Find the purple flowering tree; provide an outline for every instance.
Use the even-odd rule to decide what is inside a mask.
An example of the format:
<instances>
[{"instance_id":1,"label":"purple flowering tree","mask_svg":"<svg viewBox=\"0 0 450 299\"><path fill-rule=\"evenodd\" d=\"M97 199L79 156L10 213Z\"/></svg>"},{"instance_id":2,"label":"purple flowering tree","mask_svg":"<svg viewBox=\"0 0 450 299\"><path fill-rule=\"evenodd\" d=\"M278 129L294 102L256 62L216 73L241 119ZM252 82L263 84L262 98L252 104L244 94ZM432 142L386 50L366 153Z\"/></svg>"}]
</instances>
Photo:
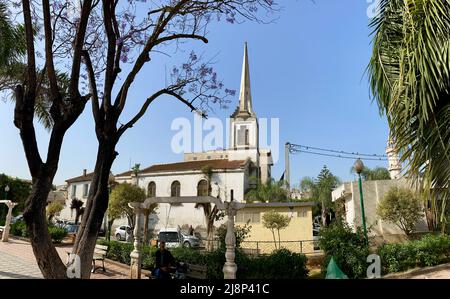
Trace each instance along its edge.
<instances>
[{"instance_id":1,"label":"purple flowering tree","mask_svg":"<svg viewBox=\"0 0 450 299\"><path fill-rule=\"evenodd\" d=\"M185 63L171 70L171 82L149 95L143 95L141 107L134 116L122 124L119 119L127 103L129 93L138 75L151 60L158 57L155 53L174 48L186 48L186 41L191 40L207 43L207 26L213 22L239 23L244 20L261 21L276 9L272 0L174 0L136 1L88 0L80 1L58 0L24 0L11 2L12 8L22 16L26 39L26 80L15 87L16 104L14 122L20 133L33 183L32 193L27 202L24 216L31 238L32 247L40 269L45 278L66 278L66 268L52 244L48 231L45 215L46 202L58 166L62 143L67 131L79 117L88 101L92 107L98 146L96 163L85 210L73 250L81 259L82 278L90 278L91 263L98 232L108 205L108 181L111 168L117 154L116 147L122 135L144 115L152 102L162 96L168 96L205 116L210 105L226 105L229 97L235 94L234 90L226 89L209 62L190 51ZM46 157L42 157L37 145L34 126L35 104L43 81L47 82L49 110L52 124Z\"/></svg>"}]
</instances>

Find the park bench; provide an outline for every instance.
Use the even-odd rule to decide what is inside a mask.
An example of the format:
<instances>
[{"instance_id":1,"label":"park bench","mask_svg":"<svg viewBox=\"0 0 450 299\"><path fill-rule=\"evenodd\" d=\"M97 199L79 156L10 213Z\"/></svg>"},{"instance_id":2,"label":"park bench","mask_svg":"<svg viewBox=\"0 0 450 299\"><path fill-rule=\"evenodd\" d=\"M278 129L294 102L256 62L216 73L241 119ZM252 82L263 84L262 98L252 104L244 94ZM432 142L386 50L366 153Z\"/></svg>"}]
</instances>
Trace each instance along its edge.
<instances>
[{"instance_id":1,"label":"park bench","mask_svg":"<svg viewBox=\"0 0 450 299\"><path fill-rule=\"evenodd\" d=\"M207 266L203 265L199 265L191 264L187 263L187 270L186 275L185 275L187 279L206 279L207 277Z\"/></svg>"},{"instance_id":2,"label":"park bench","mask_svg":"<svg viewBox=\"0 0 450 299\"><path fill-rule=\"evenodd\" d=\"M93 260L93 264L92 273L94 273L97 269L102 268L104 273L106 270L105 271L104 261L107 253L108 247L109 246L101 245L96 245L94 251ZM95 262L98 261L102 261L102 267L96 267Z\"/></svg>"}]
</instances>

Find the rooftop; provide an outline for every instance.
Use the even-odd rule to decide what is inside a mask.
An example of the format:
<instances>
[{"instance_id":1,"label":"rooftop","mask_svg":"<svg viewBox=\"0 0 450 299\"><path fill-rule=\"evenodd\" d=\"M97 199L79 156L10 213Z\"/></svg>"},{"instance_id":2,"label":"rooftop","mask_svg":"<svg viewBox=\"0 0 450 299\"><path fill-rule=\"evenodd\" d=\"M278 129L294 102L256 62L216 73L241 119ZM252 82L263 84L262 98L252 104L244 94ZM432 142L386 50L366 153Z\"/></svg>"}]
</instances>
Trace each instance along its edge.
<instances>
[{"instance_id":1,"label":"rooftop","mask_svg":"<svg viewBox=\"0 0 450 299\"><path fill-rule=\"evenodd\" d=\"M244 160L239 160L217 159L210 159L212 160L207 160L189 161L173 163L163 164L156 164L141 170L139 173L142 174L159 172L174 171L202 170L205 167L209 166L213 169L237 169L245 167L246 161ZM117 174L116 177L126 176L130 176L133 172L132 170Z\"/></svg>"}]
</instances>

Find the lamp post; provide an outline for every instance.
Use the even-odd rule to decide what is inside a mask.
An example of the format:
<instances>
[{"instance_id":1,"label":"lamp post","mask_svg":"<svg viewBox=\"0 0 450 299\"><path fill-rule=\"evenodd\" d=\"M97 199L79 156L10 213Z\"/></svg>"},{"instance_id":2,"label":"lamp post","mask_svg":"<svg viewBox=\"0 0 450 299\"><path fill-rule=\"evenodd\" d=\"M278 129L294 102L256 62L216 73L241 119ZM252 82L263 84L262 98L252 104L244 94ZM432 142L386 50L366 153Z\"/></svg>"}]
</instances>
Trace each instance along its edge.
<instances>
[{"instance_id":1,"label":"lamp post","mask_svg":"<svg viewBox=\"0 0 450 299\"><path fill-rule=\"evenodd\" d=\"M5 192L5 200L8 200L8 193L10 190L9 184L8 186L7 184L4 190Z\"/></svg>"},{"instance_id":2,"label":"lamp post","mask_svg":"<svg viewBox=\"0 0 450 299\"><path fill-rule=\"evenodd\" d=\"M359 182L360 200L362 218L362 222L363 226L365 241L367 245L368 242L367 230L366 226L365 217L365 213L363 195L362 186L361 173L364 167L362 160L358 158L355 162L354 164L354 168L358 175Z\"/></svg>"}]
</instances>

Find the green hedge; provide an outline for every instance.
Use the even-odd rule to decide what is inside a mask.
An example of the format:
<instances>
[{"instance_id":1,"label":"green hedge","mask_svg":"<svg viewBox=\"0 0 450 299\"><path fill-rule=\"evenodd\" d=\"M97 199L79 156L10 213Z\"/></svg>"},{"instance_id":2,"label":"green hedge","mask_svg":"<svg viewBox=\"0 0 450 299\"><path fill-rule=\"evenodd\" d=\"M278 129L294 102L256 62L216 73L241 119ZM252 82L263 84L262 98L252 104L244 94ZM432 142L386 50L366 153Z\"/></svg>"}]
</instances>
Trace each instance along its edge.
<instances>
[{"instance_id":1,"label":"green hedge","mask_svg":"<svg viewBox=\"0 0 450 299\"><path fill-rule=\"evenodd\" d=\"M405 271L411 268L433 266L444 263L450 262L450 235L427 235L419 240L414 240L398 244L386 244L381 246L377 251L381 258L382 270L384 274L388 273Z\"/></svg>"},{"instance_id":2,"label":"green hedge","mask_svg":"<svg viewBox=\"0 0 450 299\"><path fill-rule=\"evenodd\" d=\"M28 230L26 229L26 225L24 221L18 221L13 224L11 224L10 229L10 234L17 236L24 237L29 237Z\"/></svg>"},{"instance_id":3,"label":"green hedge","mask_svg":"<svg viewBox=\"0 0 450 299\"><path fill-rule=\"evenodd\" d=\"M302 254L290 252L289 250L283 249L278 250L269 255L254 257L250 257L238 249L236 252L236 262L238 267L237 274L237 279L262 279L266 278L281 279L288 278L297 279L306 278L308 274L306 266L306 256ZM225 250L221 249L211 252L202 252L194 249L181 247L170 250L176 260L194 264L207 266L207 279L223 279L223 274L222 270L225 262ZM130 254L133 249L133 245L129 243L125 243L114 241L99 240L98 244L110 246L106 258L130 265ZM142 257L142 268L150 270L154 267L155 252L159 249L154 247L144 246Z\"/></svg>"},{"instance_id":4,"label":"green hedge","mask_svg":"<svg viewBox=\"0 0 450 299\"><path fill-rule=\"evenodd\" d=\"M64 238L68 235L68 233L67 229L54 226L49 226L49 232L51 236L52 241L55 243L61 243Z\"/></svg>"},{"instance_id":5,"label":"green hedge","mask_svg":"<svg viewBox=\"0 0 450 299\"><path fill-rule=\"evenodd\" d=\"M53 225L50 224L48 228L51 236L52 241L55 243L61 243L61 242L68 234L67 230L64 228L57 227ZM10 226L10 234L13 235L28 238L29 236L28 230L27 230L25 222L22 220L16 222Z\"/></svg>"},{"instance_id":6,"label":"green hedge","mask_svg":"<svg viewBox=\"0 0 450 299\"><path fill-rule=\"evenodd\" d=\"M326 255L322 267L322 273L326 275L326 270L331 257L333 257L340 269L350 278L365 278L368 265L366 261L367 256L370 254L369 249L365 242L364 235L360 227L358 227L355 233L346 223L336 222L320 231L319 236L319 245Z\"/></svg>"}]
</instances>

